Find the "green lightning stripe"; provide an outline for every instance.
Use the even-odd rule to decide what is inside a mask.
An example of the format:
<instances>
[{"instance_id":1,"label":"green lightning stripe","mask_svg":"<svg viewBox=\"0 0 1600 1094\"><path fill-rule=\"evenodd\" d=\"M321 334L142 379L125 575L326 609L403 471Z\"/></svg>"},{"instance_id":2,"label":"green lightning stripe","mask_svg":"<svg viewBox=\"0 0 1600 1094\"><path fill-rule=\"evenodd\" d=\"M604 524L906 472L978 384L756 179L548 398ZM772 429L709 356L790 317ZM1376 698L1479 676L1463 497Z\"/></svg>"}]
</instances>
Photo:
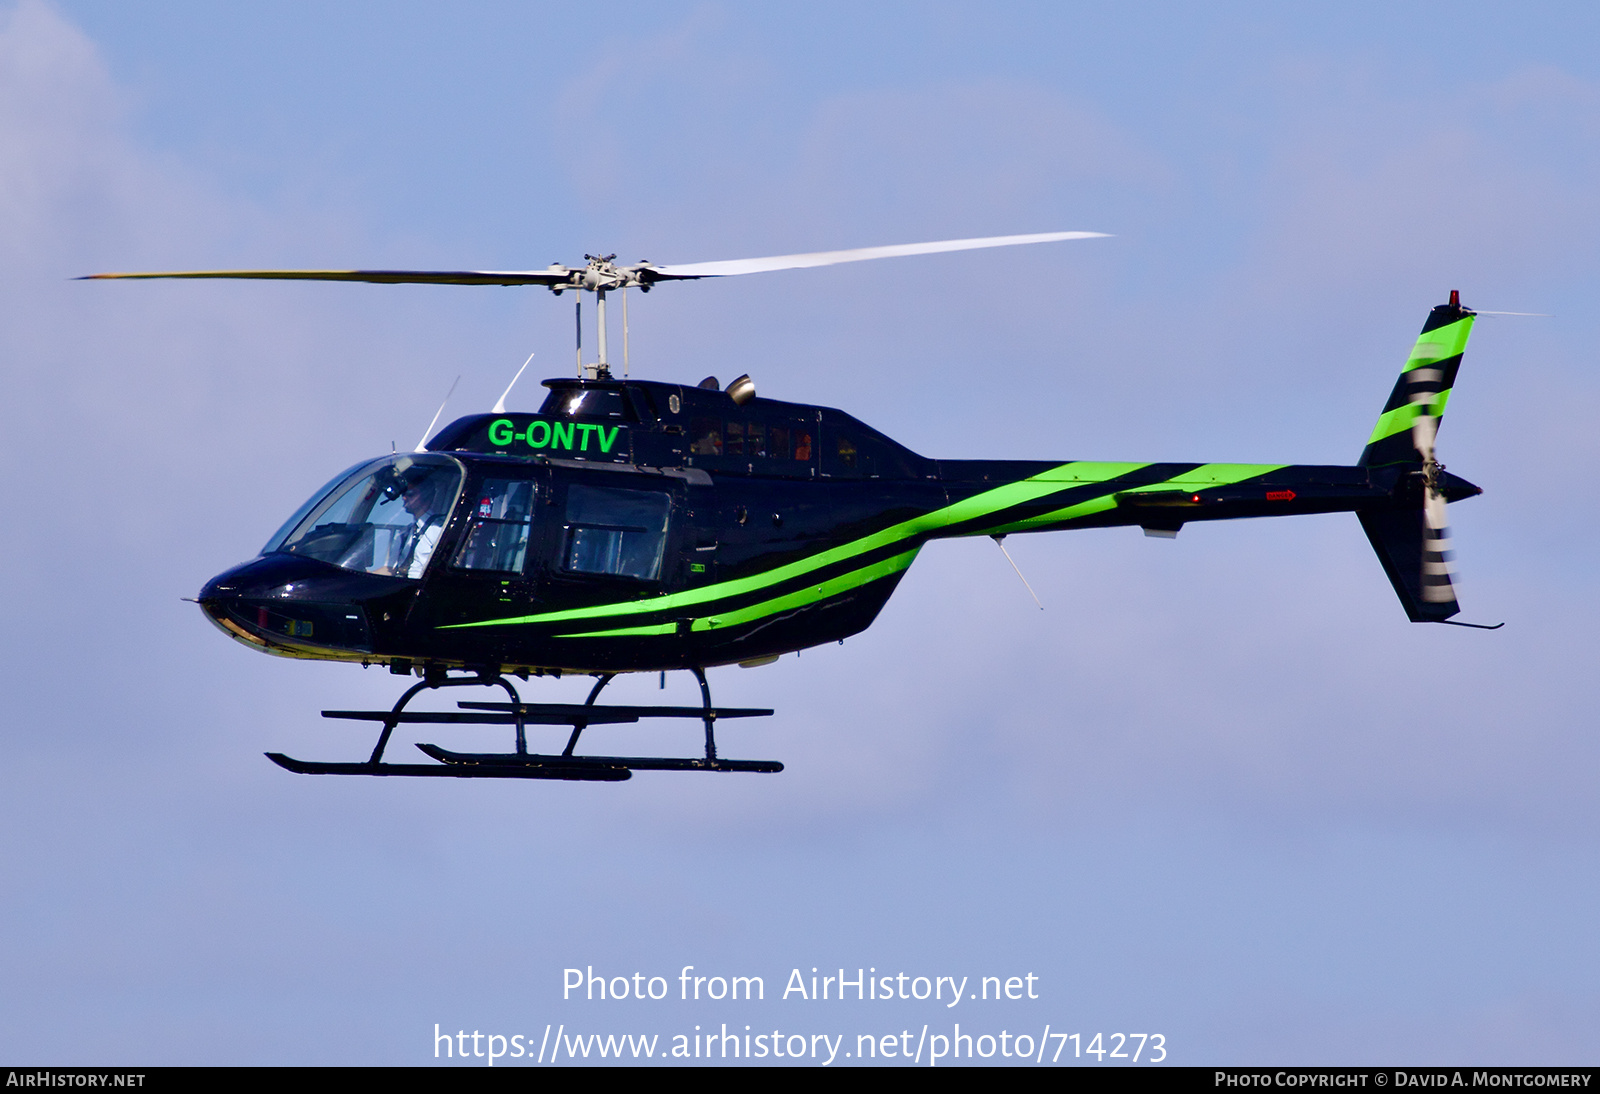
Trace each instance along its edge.
<instances>
[{"instance_id":1,"label":"green lightning stripe","mask_svg":"<svg viewBox=\"0 0 1600 1094\"><path fill-rule=\"evenodd\" d=\"M449 625L440 629L569 622L677 612L769 589L839 563L960 524L976 520L1076 487L1103 484L1150 466L1146 463L1082 461L1057 466L1032 477L991 489L818 554L758 574L664 596L573 609ZM1133 489L1194 489L1230 484L1268 473L1285 465L1205 464L1164 481ZM1034 518L1004 526L1008 530L1038 530L1048 525L1115 508L1115 498L1108 494ZM580 633L584 637L666 634L676 629L674 624L656 624ZM790 595L803 598L795 603L808 603L832 594L806 589L762 604L788 603ZM717 619L731 619L762 608L763 604L716 615ZM696 611L696 629L711 629L712 624L701 625L712 616ZM830 581L848 580L874 570L869 566ZM914 549L887 561L910 563ZM996 534L1001 528L987 528L969 534ZM875 573L861 581L875 580L885 574ZM829 581L815 588L829 588Z\"/></svg>"},{"instance_id":2,"label":"green lightning stripe","mask_svg":"<svg viewBox=\"0 0 1600 1094\"><path fill-rule=\"evenodd\" d=\"M1145 493L1178 490L1200 490L1239 483L1271 473L1289 465L1225 464L1205 464L1166 480L1132 488L1117 493ZM1028 531L1037 531L1117 508L1115 494L1106 494L1037 516L972 533L976 535L992 535Z\"/></svg>"},{"instance_id":3,"label":"green lightning stripe","mask_svg":"<svg viewBox=\"0 0 1600 1094\"><path fill-rule=\"evenodd\" d=\"M822 601L907 569L920 551L919 547L862 568L834 577L816 585L739 609L693 620L691 630L700 632L736 626ZM588 638L670 634L677 630L676 624L657 625L558 635L557 638Z\"/></svg>"},{"instance_id":4,"label":"green lightning stripe","mask_svg":"<svg viewBox=\"0 0 1600 1094\"><path fill-rule=\"evenodd\" d=\"M1030 478L996 488L908 520L868 536L760 574L654 598L447 626L444 630L486 626L558 622L677 611L766 589L879 549L962 522L976 519L1080 485L1098 483L1138 470L1148 464L1082 462L1057 466Z\"/></svg>"},{"instance_id":5,"label":"green lightning stripe","mask_svg":"<svg viewBox=\"0 0 1600 1094\"><path fill-rule=\"evenodd\" d=\"M1203 489L1234 484L1271 473L1290 465L1274 464L1245 464L1217 463L1205 464L1171 478L1162 483L1157 483L1135 488L1125 492L1129 493L1150 492L1174 489Z\"/></svg>"},{"instance_id":6,"label":"green lightning stripe","mask_svg":"<svg viewBox=\"0 0 1600 1094\"><path fill-rule=\"evenodd\" d=\"M908 568L920 550L920 546L903 553L863 568L827 580L815 586L729 612L695 620L692 629L698 631L719 629L735 626L826 599L900 572Z\"/></svg>"}]
</instances>

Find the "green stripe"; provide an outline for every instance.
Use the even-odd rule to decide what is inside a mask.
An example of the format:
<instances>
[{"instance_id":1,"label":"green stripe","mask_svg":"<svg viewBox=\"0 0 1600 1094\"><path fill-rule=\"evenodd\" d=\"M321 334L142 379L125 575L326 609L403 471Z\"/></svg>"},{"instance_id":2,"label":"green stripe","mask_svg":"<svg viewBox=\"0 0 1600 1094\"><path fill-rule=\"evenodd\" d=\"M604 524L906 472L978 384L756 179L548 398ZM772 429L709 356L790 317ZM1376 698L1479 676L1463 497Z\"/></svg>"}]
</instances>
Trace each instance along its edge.
<instances>
[{"instance_id":1,"label":"green stripe","mask_svg":"<svg viewBox=\"0 0 1600 1094\"><path fill-rule=\"evenodd\" d=\"M1239 464L1219 463L1202 465L1165 481L1131 489L1124 493L1148 492L1178 488L1205 488L1232 484L1271 473L1290 465Z\"/></svg>"},{"instance_id":2,"label":"green stripe","mask_svg":"<svg viewBox=\"0 0 1600 1094\"><path fill-rule=\"evenodd\" d=\"M735 626L789 610L815 603L907 569L920 551L919 546L901 554L857 570L827 580L815 586L719 615L696 619L691 627L695 631L705 631Z\"/></svg>"},{"instance_id":3,"label":"green stripe","mask_svg":"<svg viewBox=\"0 0 1600 1094\"><path fill-rule=\"evenodd\" d=\"M949 526L995 513L1069 488L1075 484L1103 482L1149 465L1138 463L1100 463L1087 461L1058 466L1032 477L995 488L832 549L759 574L663 596L576 609L450 625L441 629L553 622L655 613L692 607L769 588L826 567Z\"/></svg>"},{"instance_id":4,"label":"green stripe","mask_svg":"<svg viewBox=\"0 0 1600 1094\"><path fill-rule=\"evenodd\" d=\"M694 619L691 626L692 631L705 631L735 626L789 610L806 606L902 571L909 567L919 551L919 547L889 559L833 578L815 586L727 613ZM557 638L590 638L665 635L676 632L678 626L675 622L661 625L631 627L558 635Z\"/></svg>"},{"instance_id":5,"label":"green stripe","mask_svg":"<svg viewBox=\"0 0 1600 1094\"><path fill-rule=\"evenodd\" d=\"M1269 474L1288 465L1220 464L1204 464L1167 480L1128 489L1117 493L1140 493L1170 490L1174 488L1196 490L1237 483ZM972 534L992 535L1023 531L1035 531L1116 508L1118 503L1114 494L1107 494L1055 511Z\"/></svg>"},{"instance_id":6,"label":"green stripe","mask_svg":"<svg viewBox=\"0 0 1600 1094\"><path fill-rule=\"evenodd\" d=\"M1449 389L1439 392L1435 399L1427 403L1410 403L1386 412L1381 415L1367 444L1371 445L1387 437L1410 430L1414 421L1425 412L1431 417L1442 417L1450 393Z\"/></svg>"},{"instance_id":7,"label":"green stripe","mask_svg":"<svg viewBox=\"0 0 1600 1094\"><path fill-rule=\"evenodd\" d=\"M1008 534L1015 532L1042 530L1044 526L1091 515L1116 508L1117 502L1114 494L1106 494L1074 505L1035 517L975 532L971 535L987 535Z\"/></svg>"},{"instance_id":8,"label":"green stripe","mask_svg":"<svg viewBox=\"0 0 1600 1094\"><path fill-rule=\"evenodd\" d=\"M1026 481L1054 482L1070 484L1098 483L1125 476L1148 466L1149 462L1118 462L1078 461L1052 468Z\"/></svg>"},{"instance_id":9,"label":"green stripe","mask_svg":"<svg viewBox=\"0 0 1600 1094\"><path fill-rule=\"evenodd\" d=\"M1421 334L1414 345L1402 372L1433 365L1442 360L1464 353L1473 324L1474 317L1468 316L1453 323Z\"/></svg>"}]
</instances>

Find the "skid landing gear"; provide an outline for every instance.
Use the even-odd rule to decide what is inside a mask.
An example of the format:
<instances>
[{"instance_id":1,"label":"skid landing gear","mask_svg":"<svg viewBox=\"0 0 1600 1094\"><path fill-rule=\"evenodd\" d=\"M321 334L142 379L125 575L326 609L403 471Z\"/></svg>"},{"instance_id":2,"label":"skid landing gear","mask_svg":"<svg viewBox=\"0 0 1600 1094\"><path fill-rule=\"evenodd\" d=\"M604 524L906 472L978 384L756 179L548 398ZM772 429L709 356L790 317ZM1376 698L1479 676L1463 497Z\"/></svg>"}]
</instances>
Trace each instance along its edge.
<instances>
[{"instance_id":1,"label":"skid landing gear","mask_svg":"<svg viewBox=\"0 0 1600 1094\"><path fill-rule=\"evenodd\" d=\"M594 702L615 674L601 674L584 704L542 704L522 702L513 685L502 676L486 674L459 679L434 674L408 689L390 711L322 711L323 717L380 722L383 728L367 762L331 763L298 760L280 753L266 753L273 762L295 773L385 776L550 779L574 781L624 781L636 770L779 772L784 768L779 761L722 759L717 756L714 732L717 719L771 716L771 708L714 708L704 670L693 668L703 696L701 707L637 706L599 706ZM575 750L582 732L591 725L634 723L646 718L699 718L705 726L705 749L702 757L636 757L576 755ZM431 744L417 744L419 751L439 762L426 764L383 763L383 754L395 727L401 723L514 725L515 751L507 753L460 753ZM456 712L406 712L407 703L424 690L463 686L502 687L510 697L510 702L459 702ZM573 731L560 755L529 753L525 729L526 725L570 725Z\"/></svg>"}]
</instances>

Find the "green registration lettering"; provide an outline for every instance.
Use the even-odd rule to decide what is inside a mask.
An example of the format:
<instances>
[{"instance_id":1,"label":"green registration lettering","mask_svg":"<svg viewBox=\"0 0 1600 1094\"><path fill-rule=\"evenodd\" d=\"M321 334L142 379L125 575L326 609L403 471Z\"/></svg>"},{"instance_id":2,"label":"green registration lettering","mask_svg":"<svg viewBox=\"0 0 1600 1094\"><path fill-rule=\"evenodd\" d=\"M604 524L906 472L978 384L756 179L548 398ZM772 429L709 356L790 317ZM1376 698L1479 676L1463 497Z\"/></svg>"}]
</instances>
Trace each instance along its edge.
<instances>
[{"instance_id":1,"label":"green registration lettering","mask_svg":"<svg viewBox=\"0 0 1600 1094\"><path fill-rule=\"evenodd\" d=\"M555 422L551 427L551 446L572 450L575 434L575 425L570 423L566 424Z\"/></svg>"},{"instance_id":2,"label":"green registration lettering","mask_svg":"<svg viewBox=\"0 0 1600 1094\"><path fill-rule=\"evenodd\" d=\"M498 447L508 446L515 437L512 421L505 419L498 419L491 423L488 429L488 438L490 443Z\"/></svg>"},{"instance_id":3,"label":"green registration lettering","mask_svg":"<svg viewBox=\"0 0 1600 1094\"><path fill-rule=\"evenodd\" d=\"M532 421L527 428L526 439L530 447L539 448L546 447L550 441L550 424L543 421ZM543 429L542 435L535 439L535 429Z\"/></svg>"},{"instance_id":4,"label":"green registration lettering","mask_svg":"<svg viewBox=\"0 0 1600 1094\"><path fill-rule=\"evenodd\" d=\"M598 427L592 424L578 424L576 428L581 431L581 451L587 451L591 432Z\"/></svg>"},{"instance_id":5,"label":"green registration lettering","mask_svg":"<svg viewBox=\"0 0 1600 1094\"><path fill-rule=\"evenodd\" d=\"M596 426L601 450L603 454L609 454L613 447L620 431L620 426L613 426L608 437L604 426Z\"/></svg>"}]
</instances>

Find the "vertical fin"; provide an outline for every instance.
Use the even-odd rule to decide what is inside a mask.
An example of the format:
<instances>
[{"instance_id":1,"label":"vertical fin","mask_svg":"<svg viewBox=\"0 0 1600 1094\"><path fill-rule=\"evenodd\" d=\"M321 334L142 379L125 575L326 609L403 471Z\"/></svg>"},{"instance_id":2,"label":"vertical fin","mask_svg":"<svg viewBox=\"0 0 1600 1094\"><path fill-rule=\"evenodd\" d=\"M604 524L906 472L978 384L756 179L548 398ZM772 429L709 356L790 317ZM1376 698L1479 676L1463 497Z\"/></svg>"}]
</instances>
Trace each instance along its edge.
<instances>
[{"instance_id":1,"label":"vertical fin","mask_svg":"<svg viewBox=\"0 0 1600 1094\"><path fill-rule=\"evenodd\" d=\"M1445 622L1460 611L1453 583L1453 561L1442 464L1437 459L1436 443L1439 424L1453 386L1476 313L1459 305L1459 292L1451 291L1449 303L1432 309L1359 460L1360 466L1397 468L1399 474L1394 496L1387 503L1359 511L1359 519L1399 599L1412 622Z\"/></svg>"},{"instance_id":2,"label":"vertical fin","mask_svg":"<svg viewBox=\"0 0 1600 1094\"><path fill-rule=\"evenodd\" d=\"M1460 306L1458 293L1452 291L1451 302L1434 308L1426 321L1358 462L1361 467L1422 461L1424 457L1412 437L1413 425L1418 416L1433 417L1436 426L1448 402L1476 314Z\"/></svg>"}]
</instances>

